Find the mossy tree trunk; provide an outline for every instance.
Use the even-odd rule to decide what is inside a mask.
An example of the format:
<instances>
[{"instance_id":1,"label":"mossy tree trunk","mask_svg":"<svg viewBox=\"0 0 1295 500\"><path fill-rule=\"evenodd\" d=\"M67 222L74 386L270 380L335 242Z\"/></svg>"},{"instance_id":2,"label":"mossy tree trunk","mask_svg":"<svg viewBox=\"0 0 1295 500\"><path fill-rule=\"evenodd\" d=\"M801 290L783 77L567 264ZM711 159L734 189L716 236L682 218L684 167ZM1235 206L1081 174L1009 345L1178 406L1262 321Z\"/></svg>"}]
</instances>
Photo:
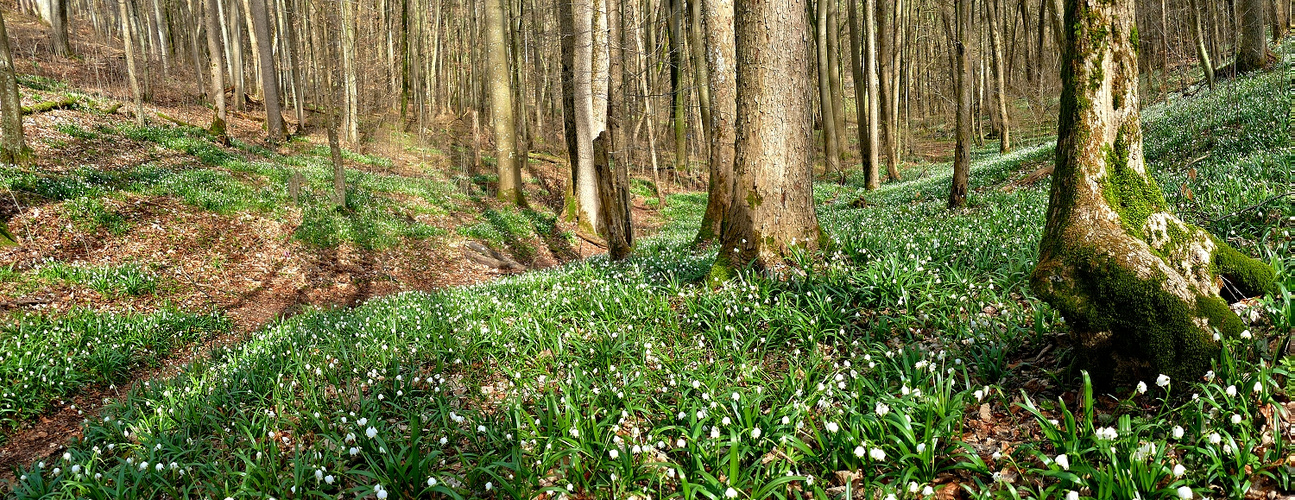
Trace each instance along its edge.
<instances>
[{"instance_id":1,"label":"mossy tree trunk","mask_svg":"<svg viewBox=\"0 0 1295 500\"><path fill-rule=\"evenodd\" d=\"M735 11L736 79L736 130L733 201L723 225L719 255L712 276L722 279L732 267L753 264L757 269L770 270L779 266L793 250L817 251L821 234L814 209L811 160L813 149L811 84L804 62L808 60L811 33L806 12L806 0L787 0L776 2L738 2Z\"/></svg>"},{"instance_id":2,"label":"mossy tree trunk","mask_svg":"<svg viewBox=\"0 0 1295 500\"><path fill-rule=\"evenodd\" d=\"M508 52L505 10L501 0L490 0L485 3L486 25L486 49L488 72L488 86L496 150L497 173L499 180L498 199L519 205L525 205L521 179L521 166L516 153L517 136Z\"/></svg>"},{"instance_id":3,"label":"mossy tree trunk","mask_svg":"<svg viewBox=\"0 0 1295 500\"><path fill-rule=\"evenodd\" d=\"M1268 62L1268 45L1266 31L1266 0L1239 0L1236 5L1240 22L1240 47L1237 54L1236 63L1236 69L1240 74L1265 68Z\"/></svg>"},{"instance_id":4,"label":"mossy tree trunk","mask_svg":"<svg viewBox=\"0 0 1295 500\"><path fill-rule=\"evenodd\" d=\"M718 236L732 200L736 102L734 30L734 12L732 0L703 0L706 43L706 61L711 101L710 123L710 175L707 206L699 232L695 240L698 244L711 241Z\"/></svg>"},{"instance_id":5,"label":"mossy tree trunk","mask_svg":"<svg viewBox=\"0 0 1295 500\"><path fill-rule=\"evenodd\" d=\"M1039 262L1030 279L1034 293L1060 311L1071 327L1081 366L1103 383L1148 380L1163 372L1178 380L1194 380L1206 371L1219 350L1212 334L1237 335L1243 326L1218 292L1226 283L1229 296L1247 296L1264 292L1272 284L1273 271L1264 264L1243 256L1220 240L1174 216L1144 165L1137 86L1138 73L1134 0L1089 1L1067 0L1065 12L1066 32L1062 69L1063 88L1056 162Z\"/></svg>"},{"instance_id":6,"label":"mossy tree trunk","mask_svg":"<svg viewBox=\"0 0 1295 500\"><path fill-rule=\"evenodd\" d=\"M956 111L956 137L954 167L948 204L949 208L962 207L965 203L969 187L970 157L970 150L972 143L972 87L973 83L970 73L969 48L970 40L969 36L970 8L971 0L957 0L955 4L956 14L956 37L955 44L956 68L956 89L958 96Z\"/></svg>"},{"instance_id":7,"label":"mossy tree trunk","mask_svg":"<svg viewBox=\"0 0 1295 500\"><path fill-rule=\"evenodd\" d=\"M0 164L16 163L24 157L26 150L23 131L21 105L13 60L3 14L0 12Z\"/></svg>"}]
</instances>

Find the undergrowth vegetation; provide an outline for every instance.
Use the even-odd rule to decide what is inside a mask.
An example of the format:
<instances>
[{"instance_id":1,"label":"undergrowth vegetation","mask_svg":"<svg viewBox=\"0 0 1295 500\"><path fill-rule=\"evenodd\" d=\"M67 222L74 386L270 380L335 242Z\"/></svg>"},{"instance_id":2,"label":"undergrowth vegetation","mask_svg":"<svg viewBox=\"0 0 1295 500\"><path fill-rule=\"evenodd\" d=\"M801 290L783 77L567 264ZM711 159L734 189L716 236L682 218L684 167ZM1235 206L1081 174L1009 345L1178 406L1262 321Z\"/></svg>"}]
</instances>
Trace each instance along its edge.
<instances>
[{"instance_id":1,"label":"undergrowth vegetation","mask_svg":"<svg viewBox=\"0 0 1295 500\"><path fill-rule=\"evenodd\" d=\"M209 497L213 498L466 497L536 498L538 494L604 498L831 498L856 491L868 498L926 498L945 488L963 488L972 498L1243 498L1254 483L1289 490L1294 471L1286 465L1291 437L1283 406L1292 363L1282 355L1291 335L1292 207L1281 202L1243 210L1292 186L1290 119L1270 106L1288 91L1282 72L1222 84L1218 90L1145 114L1148 158L1172 205L1279 271L1282 291L1238 307L1249 330L1226 347L1206 380L1157 379L1102 395L1069 369L1065 321L1027 291L1047 201L1046 182L1020 186L1016 180L1050 161L1052 143L984 156L973 167L970 207L951 213L944 208L948 166L874 192L824 185L819 190L821 220L838 248L778 279L743 274L714 289L701 282L715 255L687 248L705 204L704 195L674 195L665 207L671 222L624 264L597 259L477 286L383 297L351 310L318 310L277 322L163 383L137 386L84 427L84 436L59 458L25 467L14 487L17 498ZM522 214L499 214L503 225L539 225Z\"/></svg>"}]
</instances>

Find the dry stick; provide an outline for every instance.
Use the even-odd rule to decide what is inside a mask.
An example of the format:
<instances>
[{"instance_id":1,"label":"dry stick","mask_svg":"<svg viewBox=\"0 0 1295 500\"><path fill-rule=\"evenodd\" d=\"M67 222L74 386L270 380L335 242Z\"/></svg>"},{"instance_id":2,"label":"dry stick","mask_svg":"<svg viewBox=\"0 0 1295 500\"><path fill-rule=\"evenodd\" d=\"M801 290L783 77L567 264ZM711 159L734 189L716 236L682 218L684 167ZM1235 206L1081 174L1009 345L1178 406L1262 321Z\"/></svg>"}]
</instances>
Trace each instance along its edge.
<instances>
[{"instance_id":1,"label":"dry stick","mask_svg":"<svg viewBox=\"0 0 1295 500\"><path fill-rule=\"evenodd\" d=\"M1295 191L1290 191L1285 193L1274 196L1261 202L1239 210L1218 218L1205 218L1203 219L1209 222L1216 222L1228 219L1234 217L1243 213L1263 206L1273 201L1286 197L1295 196Z\"/></svg>"}]
</instances>

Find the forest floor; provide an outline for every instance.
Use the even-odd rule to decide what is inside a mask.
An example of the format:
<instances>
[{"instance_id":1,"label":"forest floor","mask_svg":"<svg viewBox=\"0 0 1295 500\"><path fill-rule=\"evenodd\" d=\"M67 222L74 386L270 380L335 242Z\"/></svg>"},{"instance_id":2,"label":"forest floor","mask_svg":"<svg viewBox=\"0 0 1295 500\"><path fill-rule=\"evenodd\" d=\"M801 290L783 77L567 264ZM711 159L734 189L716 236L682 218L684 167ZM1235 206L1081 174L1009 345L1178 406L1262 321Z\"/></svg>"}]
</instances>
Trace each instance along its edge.
<instances>
[{"instance_id":1,"label":"forest floor","mask_svg":"<svg viewBox=\"0 0 1295 500\"><path fill-rule=\"evenodd\" d=\"M128 355L80 381L31 393L26 400L0 409L0 476L55 449L109 398L121 395L135 383L170 376L219 345L236 344L267 323L311 309L355 305L374 297L412 290L425 291L484 282L502 275L550 267L602 252L556 215L561 203L565 166L540 153L524 171L524 187L535 209L516 209L493 200L491 177L474 175L463 144L428 145L405 133L366 147L381 154L344 153L348 186L348 206L336 211L329 205L332 169L321 129L312 128L283 144L267 145L259 103L248 101L246 111L231 111L228 125L231 147L212 142L203 131L165 118L205 125L212 111L193 96L197 89L178 81L153 81L143 127L135 126L129 91L121 82L119 49L91 42L89 31L74 38L75 60L49 55L42 27L34 18L14 12L5 17L16 52L23 107L70 99L74 104L23 117L26 140L33 153L29 165L0 167L0 215L21 245L0 248L0 342L21 344L25 326L67 317L121 315L143 318L169 314L218 314L233 327L210 327L182 342L148 346L159 352ZM660 224L644 198L635 197L636 215L646 235ZM305 179L297 201L289 193L289 178L296 171ZM447 135L463 132L463 124L446 118ZM483 253L467 246L473 241L490 248ZM0 354L0 364L18 359Z\"/></svg>"}]
</instances>

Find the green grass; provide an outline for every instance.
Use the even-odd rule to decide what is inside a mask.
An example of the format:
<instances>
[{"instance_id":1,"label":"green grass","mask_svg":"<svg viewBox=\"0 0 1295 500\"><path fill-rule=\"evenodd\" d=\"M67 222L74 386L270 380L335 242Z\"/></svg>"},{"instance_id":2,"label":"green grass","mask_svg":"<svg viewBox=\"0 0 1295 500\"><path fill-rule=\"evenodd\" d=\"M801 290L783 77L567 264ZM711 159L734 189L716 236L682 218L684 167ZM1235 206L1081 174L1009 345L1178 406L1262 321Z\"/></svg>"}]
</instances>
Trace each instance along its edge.
<instances>
[{"instance_id":1,"label":"green grass","mask_svg":"<svg viewBox=\"0 0 1295 500\"><path fill-rule=\"evenodd\" d=\"M152 314L118 313L95 313L87 311L75 311L57 318L35 315L18 316L0 327L0 394L0 428L10 428L46 410L54 399L73 396L89 384L109 384L119 382L135 367L152 364L174 348L229 328L229 323L220 315L197 315L172 311L164 311Z\"/></svg>"},{"instance_id":2,"label":"green grass","mask_svg":"<svg viewBox=\"0 0 1295 500\"><path fill-rule=\"evenodd\" d=\"M972 498L1113 498L1241 497L1261 479L1290 489L1289 436L1267 425L1263 407L1282 404L1290 363L1269 351L1265 341L1289 335L1290 298L1266 298L1248 326L1254 338L1228 342L1209 380L1147 380L1145 394L1131 387L1091 396L1082 376L1066 371L1065 323L1049 307L1031 296L1025 281L1035 261L1047 198L1046 183L1006 192L997 188L1048 161L1051 143L1000 156L981 153L973 166L970 206L951 213L943 207L950 166L934 165L925 176L865 193L858 185L817 187L820 220L838 248L813 267L775 280L745 273L715 289L701 283L715 256L690 250L706 197L685 193L668 199L666 227L623 264L596 259L477 286L382 297L350 310L318 310L280 321L164 382L136 388L88 424L64 457L23 469L14 497L195 497L537 497L541 492L599 498L831 498L844 490L840 470L858 474L849 488L870 498L924 498L954 476ZM1224 214L1292 184L1289 169L1260 173L1263 164L1289 156L1290 140L1269 142L1268 129L1289 130L1288 115L1267 113L1266 99L1287 86L1279 73L1224 84L1210 95L1174 106L1236 106L1242 131L1204 127L1195 133L1248 137L1210 139L1212 160L1196 163L1195 201L1169 196L1178 211L1191 213L1203 197ZM1287 285L1292 281L1288 207L1272 206L1266 212L1212 223L1244 251L1273 262ZM1146 113L1147 151L1179 139L1174 121L1193 116L1171 109ZM1026 434L1010 441L974 441L981 404L993 407L1002 428ZM520 212L500 212L481 233L521 234L535 223ZM1150 156L1162 186L1184 174L1168 152ZM1058 400L1052 391L1021 390L1034 380L1080 391ZM1060 364L1015 363L1055 347ZM861 195L867 208L849 207Z\"/></svg>"}]
</instances>

